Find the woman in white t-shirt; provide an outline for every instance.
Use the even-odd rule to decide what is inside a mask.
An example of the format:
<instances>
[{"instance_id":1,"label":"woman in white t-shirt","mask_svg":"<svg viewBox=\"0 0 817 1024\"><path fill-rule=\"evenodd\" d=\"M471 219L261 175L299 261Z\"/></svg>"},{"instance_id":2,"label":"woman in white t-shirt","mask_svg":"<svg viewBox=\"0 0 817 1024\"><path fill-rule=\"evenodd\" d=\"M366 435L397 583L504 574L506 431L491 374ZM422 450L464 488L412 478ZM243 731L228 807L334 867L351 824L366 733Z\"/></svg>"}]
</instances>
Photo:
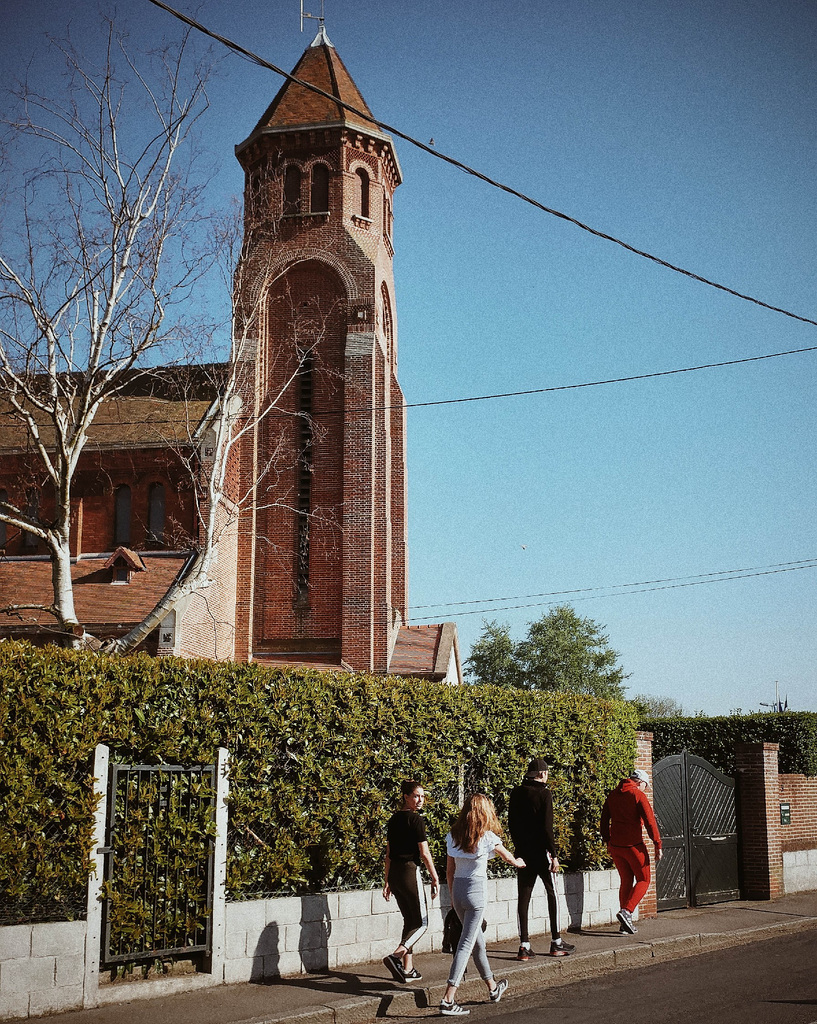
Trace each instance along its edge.
<instances>
[{"instance_id":1,"label":"woman in white t-shirt","mask_svg":"<svg viewBox=\"0 0 817 1024\"><path fill-rule=\"evenodd\" d=\"M525 867L525 862L511 854L502 844L500 827L492 801L481 793L467 798L447 838L447 880L453 906L462 924L462 932L454 956L446 990L440 1005L441 1015L458 1016L471 1012L455 1002L456 991L462 980L469 956L473 953L474 962L481 977L486 982L491 1002L499 1002L508 985L507 979L495 980L488 960L481 926L486 903L487 863L490 857L498 855L515 867Z\"/></svg>"}]
</instances>

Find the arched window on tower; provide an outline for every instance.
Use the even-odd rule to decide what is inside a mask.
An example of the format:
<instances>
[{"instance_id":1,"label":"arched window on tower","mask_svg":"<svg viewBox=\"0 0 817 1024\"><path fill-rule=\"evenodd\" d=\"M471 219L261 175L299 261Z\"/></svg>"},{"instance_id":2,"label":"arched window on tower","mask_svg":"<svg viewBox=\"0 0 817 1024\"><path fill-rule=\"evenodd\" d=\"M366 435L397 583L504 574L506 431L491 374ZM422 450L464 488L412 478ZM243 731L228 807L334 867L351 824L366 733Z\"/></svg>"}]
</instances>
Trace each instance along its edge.
<instances>
[{"instance_id":1,"label":"arched window on tower","mask_svg":"<svg viewBox=\"0 0 817 1024\"><path fill-rule=\"evenodd\" d=\"M359 203L358 208L360 216L370 220L370 179L368 173L363 168L358 168L355 173L359 181Z\"/></svg>"},{"instance_id":2,"label":"arched window on tower","mask_svg":"<svg viewBox=\"0 0 817 1024\"><path fill-rule=\"evenodd\" d=\"M317 164L312 168L311 183L311 191L310 212L315 213L329 213L329 168L323 164Z\"/></svg>"},{"instance_id":3,"label":"arched window on tower","mask_svg":"<svg viewBox=\"0 0 817 1024\"><path fill-rule=\"evenodd\" d=\"M114 547L129 546L131 538L131 488L125 484L116 488L114 499Z\"/></svg>"},{"instance_id":4,"label":"arched window on tower","mask_svg":"<svg viewBox=\"0 0 817 1024\"><path fill-rule=\"evenodd\" d=\"M301 213L301 189L302 175L300 170L297 166L289 164L286 169L284 180L284 215L295 215Z\"/></svg>"},{"instance_id":5,"label":"arched window on tower","mask_svg":"<svg viewBox=\"0 0 817 1024\"><path fill-rule=\"evenodd\" d=\"M148 528L149 540L155 544L162 544L164 540L165 516L165 489L162 483L157 482L152 484L149 489L148 502Z\"/></svg>"}]
</instances>

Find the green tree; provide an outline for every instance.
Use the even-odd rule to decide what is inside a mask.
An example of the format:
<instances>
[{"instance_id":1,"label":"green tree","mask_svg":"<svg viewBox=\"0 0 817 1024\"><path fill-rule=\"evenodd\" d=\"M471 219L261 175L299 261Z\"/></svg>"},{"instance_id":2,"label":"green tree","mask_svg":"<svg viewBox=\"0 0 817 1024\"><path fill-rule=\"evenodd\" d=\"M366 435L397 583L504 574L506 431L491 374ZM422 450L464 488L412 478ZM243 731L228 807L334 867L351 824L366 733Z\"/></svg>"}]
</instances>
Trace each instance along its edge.
<instances>
[{"instance_id":1,"label":"green tree","mask_svg":"<svg viewBox=\"0 0 817 1024\"><path fill-rule=\"evenodd\" d=\"M492 621L484 624L483 633L474 644L464 666L471 682L475 683L509 687L521 687L525 685L521 675L521 668L516 652L517 644L511 639L508 627Z\"/></svg>"},{"instance_id":2,"label":"green tree","mask_svg":"<svg viewBox=\"0 0 817 1024\"><path fill-rule=\"evenodd\" d=\"M470 683L512 686L527 689L583 693L604 698L623 699L626 675L618 662L618 653L609 646L609 639L602 626L591 619L580 617L570 605L562 605L551 609L538 620L529 625L526 639L516 643L511 638L507 627L493 622L487 623L481 636L475 644L465 664Z\"/></svg>"},{"instance_id":3,"label":"green tree","mask_svg":"<svg viewBox=\"0 0 817 1024\"><path fill-rule=\"evenodd\" d=\"M637 694L632 698L632 702L636 707L640 720L651 720L661 718L669 718L684 717L683 705L672 697L643 694Z\"/></svg>"}]
</instances>

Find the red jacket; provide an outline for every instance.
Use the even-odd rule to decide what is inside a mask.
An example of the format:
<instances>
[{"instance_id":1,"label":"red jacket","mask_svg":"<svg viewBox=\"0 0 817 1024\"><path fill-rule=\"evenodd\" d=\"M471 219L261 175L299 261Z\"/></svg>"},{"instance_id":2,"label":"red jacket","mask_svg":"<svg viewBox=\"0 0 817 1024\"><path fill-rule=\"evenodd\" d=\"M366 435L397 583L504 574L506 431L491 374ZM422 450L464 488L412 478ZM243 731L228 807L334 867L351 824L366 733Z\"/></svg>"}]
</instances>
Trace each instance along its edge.
<instances>
[{"instance_id":1,"label":"red jacket","mask_svg":"<svg viewBox=\"0 0 817 1024\"><path fill-rule=\"evenodd\" d=\"M635 846L643 843L642 830L642 822L656 847L661 848L662 842L658 826L651 806L646 796L632 780L624 779L616 789L609 793L602 810L601 825L602 838L610 846Z\"/></svg>"}]
</instances>

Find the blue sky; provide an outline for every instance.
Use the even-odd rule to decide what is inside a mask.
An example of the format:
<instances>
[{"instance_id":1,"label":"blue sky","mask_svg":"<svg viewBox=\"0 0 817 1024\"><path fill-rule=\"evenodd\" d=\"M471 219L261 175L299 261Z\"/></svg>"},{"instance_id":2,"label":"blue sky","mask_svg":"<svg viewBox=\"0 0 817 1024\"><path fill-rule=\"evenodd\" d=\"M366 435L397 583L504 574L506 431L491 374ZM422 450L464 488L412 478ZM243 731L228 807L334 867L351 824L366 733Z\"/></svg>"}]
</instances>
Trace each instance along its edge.
<instances>
[{"instance_id":1,"label":"blue sky","mask_svg":"<svg viewBox=\"0 0 817 1024\"><path fill-rule=\"evenodd\" d=\"M487 617L508 623L517 639L545 609L557 591L586 591L562 598L605 626L629 679L630 692L674 696L689 712L723 713L773 700L776 680L793 708L817 710L815 568L623 595L616 586L817 558L815 446L817 352L699 372L548 394L408 410L411 602L416 621L456 619L464 657ZM375 115L547 204L680 266L816 320L817 7L807 3L570 0L549 3L326 0L327 31ZM405 178L394 204L400 380L409 403L578 384L817 345L817 328L759 308L670 272L501 193L401 142L396 143ZM215 206L241 193L242 177L232 147L246 136L280 85L277 75L228 56L215 83L202 135L207 157L220 164L210 192ZM300 35L297 0L181 5L182 9L284 68L291 68L315 32L314 22ZM70 18L76 43L89 39L95 6L77 0L3 3L2 80L9 83L44 46L44 31L60 32ZM144 0L123 7L136 39L176 34L177 22Z\"/></svg>"}]
</instances>

